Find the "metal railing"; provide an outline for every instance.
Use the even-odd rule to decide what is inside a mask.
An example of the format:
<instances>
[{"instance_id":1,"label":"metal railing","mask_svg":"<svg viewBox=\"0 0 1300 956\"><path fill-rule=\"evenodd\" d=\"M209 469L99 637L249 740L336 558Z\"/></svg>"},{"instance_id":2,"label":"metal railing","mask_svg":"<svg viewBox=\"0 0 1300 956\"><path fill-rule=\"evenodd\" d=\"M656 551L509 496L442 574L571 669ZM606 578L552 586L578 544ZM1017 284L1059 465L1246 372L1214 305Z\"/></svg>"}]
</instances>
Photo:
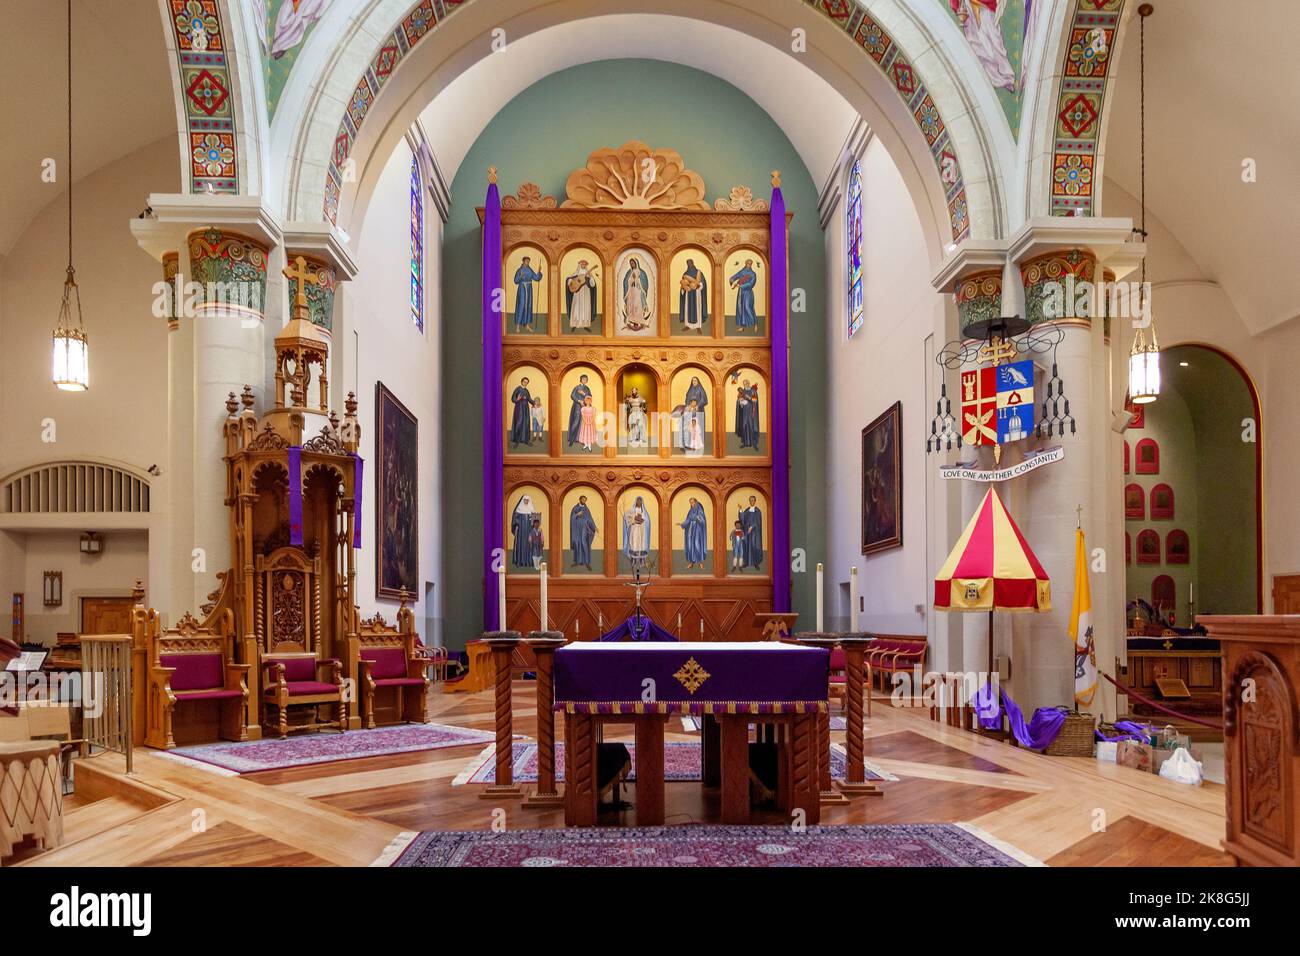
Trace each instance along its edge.
<instances>
[{"instance_id":1,"label":"metal railing","mask_svg":"<svg viewBox=\"0 0 1300 956\"><path fill-rule=\"evenodd\" d=\"M91 746L124 754L127 774L133 772L132 635L82 635L81 640L84 713L83 735Z\"/></svg>"}]
</instances>

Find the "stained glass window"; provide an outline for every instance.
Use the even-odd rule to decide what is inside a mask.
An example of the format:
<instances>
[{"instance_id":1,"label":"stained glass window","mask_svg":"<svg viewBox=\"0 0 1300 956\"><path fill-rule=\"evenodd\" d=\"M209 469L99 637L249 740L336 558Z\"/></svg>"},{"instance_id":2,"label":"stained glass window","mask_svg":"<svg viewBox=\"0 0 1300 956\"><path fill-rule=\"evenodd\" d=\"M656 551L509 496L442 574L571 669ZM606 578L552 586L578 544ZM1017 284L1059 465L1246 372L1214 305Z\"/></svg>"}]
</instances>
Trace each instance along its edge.
<instances>
[{"instance_id":1,"label":"stained glass window","mask_svg":"<svg viewBox=\"0 0 1300 956\"><path fill-rule=\"evenodd\" d=\"M410 244L411 248L410 271L410 304L412 321L421 332L424 328L424 296L423 292L424 260L424 217L421 179L417 156L412 156L410 179L410 227L411 233Z\"/></svg>"},{"instance_id":2,"label":"stained glass window","mask_svg":"<svg viewBox=\"0 0 1300 956\"><path fill-rule=\"evenodd\" d=\"M847 192L847 252L848 298L848 337L852 336L862 325L864 317L863 297L862 238L862 189L860 164L855 160L850 171Z\"/></svg>"}]
</instances>

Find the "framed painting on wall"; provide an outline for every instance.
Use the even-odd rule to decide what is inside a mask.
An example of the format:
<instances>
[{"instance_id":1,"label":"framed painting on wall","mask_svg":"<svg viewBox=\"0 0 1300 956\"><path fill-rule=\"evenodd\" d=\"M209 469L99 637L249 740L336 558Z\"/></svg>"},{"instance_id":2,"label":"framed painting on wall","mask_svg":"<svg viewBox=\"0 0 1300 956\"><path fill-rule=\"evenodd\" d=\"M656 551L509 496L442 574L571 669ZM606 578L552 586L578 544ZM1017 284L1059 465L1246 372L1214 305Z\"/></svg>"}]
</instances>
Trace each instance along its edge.
<instances>
[{"instance_id":1,"label":"framed painting on wall","mask_svg":"<svg viewBox=\"0 0 1300 956\"><path fill-rule=\"evenodd\" d=\"M862 430L862 554L869 554L902 546L901 402L897 402Z\"/></svg>"},{"instance_id":2,"label":"framed painting on wall","mask_svg":"<svg viewBox=\"0 0 1300 956\"><path fill-rule=\"evenodd\" d=\"M380 381L376 385L376 592L379 597L402 598L415 602L418 592L418 430L416 418Z\"/></svg>"}]
</instances>

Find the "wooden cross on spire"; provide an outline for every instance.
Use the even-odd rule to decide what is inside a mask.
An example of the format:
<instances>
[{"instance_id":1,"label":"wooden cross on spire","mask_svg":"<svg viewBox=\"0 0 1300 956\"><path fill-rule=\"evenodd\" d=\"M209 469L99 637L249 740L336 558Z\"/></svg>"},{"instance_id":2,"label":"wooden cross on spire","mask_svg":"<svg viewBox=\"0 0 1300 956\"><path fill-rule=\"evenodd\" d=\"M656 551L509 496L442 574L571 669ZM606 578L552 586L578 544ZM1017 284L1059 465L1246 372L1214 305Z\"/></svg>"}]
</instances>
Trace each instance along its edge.
<instances>
[{"instance_id":1,"label":"wooden cross on spire","mask_svg":"<svg viewBox=\"0 0 1300 956\"><path fill-rule=\"evenodd\" d=\"M306 289L307 283L318 283L318 275L310 272L304 257L300 255L294 261L293 267L286 266L282 273L290 280L296 282L296 293L293 310L293 318L308 319L308 307Z\"/></svg>"}]
</instances>

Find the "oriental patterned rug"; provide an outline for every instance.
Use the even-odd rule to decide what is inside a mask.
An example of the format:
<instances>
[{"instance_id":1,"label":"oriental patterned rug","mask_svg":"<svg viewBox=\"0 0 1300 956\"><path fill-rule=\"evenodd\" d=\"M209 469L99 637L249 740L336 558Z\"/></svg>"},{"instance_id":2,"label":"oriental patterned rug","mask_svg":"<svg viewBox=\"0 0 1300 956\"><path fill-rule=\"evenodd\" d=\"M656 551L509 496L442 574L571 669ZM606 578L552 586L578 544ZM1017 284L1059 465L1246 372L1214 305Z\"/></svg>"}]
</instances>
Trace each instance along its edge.
<instances>
[{"instance_id":1,"label":"oriental patterned rug","mask_svg":"<svg viewBox=\"0 0 1300 956\"><path fill-rule=\"evenodd\" d=\"M471 831L402 833L373 865L409 867L848 867L1001 867L1042 866L1041 862L969 824L899 824L808 827L800 833L787 826L695 825L636 828L602 827L537 830Z\"/></svg>"},{"instance_id":2,"label":"oriental patterned rug","mask_svg":"<svg viewBox=\"0 0 1300 956\"><path fill-rule=\"evenodd\" d=\"M701 743L691 742L665 742L665 782L687 782L701 780L702 752ZM488 746L467 764L465 768L452 782L453 787L468 784L491 784L495 782L495 746ZM513 749L513 779L515 783L533 783L538 781L538 755L537 744L515 742ZM845 753L841 746L833 744L831 751L831 769L833 778L843 780L846 774ZM869 781L892 781L898 778L865 760L865 777ZM556 743L556 773L559 780L564 779L564 743ZM633 769L627 779L635 781L635 745L628 742L627 747L633 758Z\"/></svg>"},{"instance_id":3,"label":"oriental patterned rug","mask_svg":"<svg viewBox=\"0 0 1300 956\"><path fill-rule=\"evenodd\" d=\"M494 739L494 733L440 724L404 724L388 727L339 733L325 732L275 739L241 742L223 742L177 748L169 751L153 751L156 755L229 776L338 761L478 744Z\"/></svg>"}]
</instances>

